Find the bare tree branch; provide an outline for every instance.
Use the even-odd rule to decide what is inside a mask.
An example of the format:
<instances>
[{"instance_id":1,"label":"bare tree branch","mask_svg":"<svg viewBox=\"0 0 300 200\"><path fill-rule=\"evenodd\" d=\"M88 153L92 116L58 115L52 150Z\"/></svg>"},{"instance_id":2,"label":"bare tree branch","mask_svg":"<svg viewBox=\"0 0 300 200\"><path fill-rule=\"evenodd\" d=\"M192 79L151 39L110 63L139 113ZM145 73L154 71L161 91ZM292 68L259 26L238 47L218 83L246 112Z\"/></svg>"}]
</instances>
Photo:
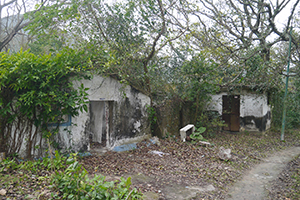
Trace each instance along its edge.
<instances>
[{"instance_id":1,"label":"bare tree branch","mask_svg":"<svg viewBox=\"0 0 300 200\"><path fill-rule=\"evenodd\" d=\"M7 7L13 7L15 8L17 12L16 12L11 15L6 16L8 17L2 18L0 18L0 52L1 51L9 44L20 30L29 25L33 21L25 21L22 12L26 12L27 10L27 6L30 6L28 5L33 3L31 2L29 3L24 0L22 0L20 5L19 5L17 0L12 0L2 5L0 5L0 17L1 17L1 13L3 8L4 9ZM47 1L43 1L43 2L35 12L39 10L45 5ZM6 20L6 25L2 24L4 19ZM17 21L15 23L14 19L15 20ZM5 31L2 30L5 29Z\"/></svg>"}]
</instances>

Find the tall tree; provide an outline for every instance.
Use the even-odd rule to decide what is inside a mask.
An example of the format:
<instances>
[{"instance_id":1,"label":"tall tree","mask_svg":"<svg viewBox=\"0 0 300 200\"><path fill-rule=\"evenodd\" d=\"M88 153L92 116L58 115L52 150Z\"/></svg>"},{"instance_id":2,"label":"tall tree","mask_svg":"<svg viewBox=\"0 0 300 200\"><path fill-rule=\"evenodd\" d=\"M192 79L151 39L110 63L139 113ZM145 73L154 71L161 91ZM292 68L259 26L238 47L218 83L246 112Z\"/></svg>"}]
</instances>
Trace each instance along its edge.
<instances>
[{"instance_id":1,"label":"tall tree","mask_svg":"<svg viewBox=\"0 0 300 200\"><path fill-rule=\"evenodd\" d=\"M236 82L241 80L245 74L245 68L249 68L249 61L253 59L257 61L259 55L260 64L265 68L263 75L279 72L271 66L271 49L280 42L289 40L289 34L292 24L292 19L299 8L299 0L292 1L292 0L275 1L257 0L252 1L248 0L231 0L221 1L199 0L197 4L191 4L183 9L196 20L195 25L190 27L190 33L200 45L205 45L214 52L219 48L222 55L218 57L220 64L224 66L225 74L228 70L226 66L235 67L235 73L232 73L228 83ZM297 42L297 38L293 37L292 40L295 46L299 49L299 42ZM276 21L280 18L284 23L283 27ZM285 15L282 14L287 11L289 13ZM289 6L291 9L288 11Z\"/></svg>"},{"instance_id":2,"label":"tall tree","mask_svg":"<svg viewBox=\"0 0 300 200\"><path fill-rule=\"evenodd\" d=\"M153 0L140 0L138 1L128 0L121 3L107 4L100 1L76 0L65 2L59 2L42 10L35 15L37 21L30 27L33 32L40 34L47 34L55 27L59 27L63 31L67 31L73 40L68 44L77 45L81 40L81 44L89 44L89 48L93 48L93 52L105 52L107 56L105 62L95 54L94 59L95 63L101 63L101 69L107 74L118 78L129 83L138 89L151 96L152 96L151 82L154 78L150 76L158 69L157 65L158 63L157 56L168 56L169 44L177 40L183 35L185 30L176 29L171 26L171 22L176 23L172 15L169 14L171 9L175 9L176 3L171 1Z\"/></svg>"},{"instance_id":3,"label":"tall tree","mask_svg":"<svg viewBox=\"0 0 300 200\"><path fill-rule=\"evenodd\" d=\"M17 0L0 0L0 51L7 50L11 48L19 49L24 41L21 41L28 37L27 36L26 33L21 31L26 26L32 22L24 19L24 13L31 11L35 8L39 9L44 6L47 1L40 1L43 3L38 4L40 0L25 0L21 1Z\"/></svg>"}]
</instances>

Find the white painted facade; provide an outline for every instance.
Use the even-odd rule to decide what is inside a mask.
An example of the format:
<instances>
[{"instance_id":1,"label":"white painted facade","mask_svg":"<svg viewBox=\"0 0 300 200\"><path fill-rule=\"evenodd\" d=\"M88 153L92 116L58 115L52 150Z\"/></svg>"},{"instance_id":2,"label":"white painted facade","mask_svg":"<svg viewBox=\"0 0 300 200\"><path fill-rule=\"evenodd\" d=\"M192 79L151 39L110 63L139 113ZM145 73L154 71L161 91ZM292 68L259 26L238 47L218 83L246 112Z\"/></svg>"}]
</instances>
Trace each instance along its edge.
<instances>
[{"instance_id":1,"label":"white painted facade","mask_svg":"<svg viewBox=\"0 0 300 200\"><path fill-rule=\"evenodd\" d=\"M240 95L240 117L249 116L261 117L267 114L268 111L270 111L270 107L267 103L267 96L262 94L258 94L246 93L248 94L244 94ZM218 112L221 116L222 114L222 97L223 95L227 95L228 94L224 92L219 94L213 95L211 95L212 100L211 100L210 104L207 105L207 110L219 111Z\"/></svg>"},{"instance_id":2,"label":"white painted facade","mask_svg":"<svg viewBox=\"0 0 300 200\"><path fill-rule=\"evenodd\" d=\"M128 85L122 84L118 81L110 77L103 77L99 75L95 75L91 80L83 80L74 82L74 87L77 88L82 84L90 90L87 91L90 102L104 102L105 106L105 117L107 122L109 117L109 104L112 103L114 107L113 112L114 118L121 113L123 109L138 109L141 114L141 118L131 118L130 116L126 116L126 113L119 117L119 120L126 120L126 124L132 124L132 128L127 135L123 135L122 130L115 127L109 127L110 125L114 126L117 120L111 119L114 122L104 124L106 131L106 148L111 149L115 146L138 139L150 137L151 135L146 109L149 104L150 106L150 98L146 95L140 92L138 92ZM85 145L85 150L90 150L89 141L89 134L91 134L87 128L91 114L90 113L90 108L88 112L80 112L78 116L72 118L72 126L60 126L60 133L58 137L59 143L64 146L64 148L76 151L82 150ZM125 101L129 102L130 106L122 107ZM95 139L101 142L101 138ZM96 127L100 128L101 124Z\"/></svg>"},{"instance_id":3,"label":"white painted facade","mask_svg":"<svg viewBox=\"0 0 300 200\"><path fill-rule=\"evenodd\" d=\"M264 94L251 93L245 90L239 93L240 97L240 119L242 119L251 117L254 119L251 119L251 123L244 124L244 125L241 123L240 131L246 130L253 131L260 131L260 130L256 125L255 118L263 118L268 115L271 111L271 107L268 104L267 96ZM229 95L228 93L224 92L221 93L213 95L211 95L211 102L208 104L206 109L212 111L217 111L221 117L222 113L222 96L225 95ZM271 120L267 118L265 130L269 129L271 124Z\"/></svg>"}]
</instances>

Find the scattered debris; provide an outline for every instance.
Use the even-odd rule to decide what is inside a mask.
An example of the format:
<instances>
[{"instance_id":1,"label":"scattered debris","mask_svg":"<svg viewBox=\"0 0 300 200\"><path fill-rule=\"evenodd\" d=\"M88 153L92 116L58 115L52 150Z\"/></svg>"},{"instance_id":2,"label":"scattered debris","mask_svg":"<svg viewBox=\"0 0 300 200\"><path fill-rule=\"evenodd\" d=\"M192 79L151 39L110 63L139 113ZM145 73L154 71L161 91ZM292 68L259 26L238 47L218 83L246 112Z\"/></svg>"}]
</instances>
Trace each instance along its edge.
<instances>
[{"instance_id":1,"label":"scattered debris","mask_svg":"<svg viewBox=\"0 0 300 200\"><path fill-rule=\"evenodd\" d=\"M285 167L281 172L277 178L271 181L269 187L266 189L268 190L270 199L283 199L288 200L295 199L299 199L300 195L300 183L299 185L300 179L300 155L298 155L298 156L288 163Z\"/></svg>"},{"instance_id":2,"label":"scattered debris","mask_svg":"<svg viewBox=\"0 0 300 200\"><path fill-rule=\"evenodd\" d=\"M169 153L165 153L160 151L153 150L155 151L149 151L149 153L154 154L156 154L160 156L161 157L164 155L169 155Z\"/></svg>"},{"instance_id":3,"label":"scattered debris","mask_svg":"<svg viewBox=\"0 0 300 200\"><path fill-rule=\"evenodd\" d=\"M203 141L199 141L199 143L207 147L207 146L211 146L212 144L208 142Z\"/></svg>"},{"instance_id":4,"label":"scattered debris","mask_svg":"<svg viewBox=\"0 0 300 200\"><path fill-rule=\"evenodd\" d=\"M225 149L222 145L219 149L219 151L218 155L221 160L229 160L231 157L231 149Z\"/></svg>"},{"instance_id":5,"label":"scattered debris","mask_svg":"<svg viewBox=\"0 0 300 200\"><path fill-rule=\"evenodd\" d=\"M140 148L137 145L136 141L135 143L125 144L117 146L112 149L112 151L119 152L127 151L136 149ZM155 136L153 137L148 140L143 141L142 143L146 144L147 147L151 147L149 146L156 144L158 147L160 144L160 142L158 137Z\"/></svg>"},{"instance_id":6,"label":"scattered debris","mask_svg":"<svg viewBox=\"0 0 300 200\"><path fill-rule=\"evenodd\" d=\"M7 192L5 189L1 189L0 191L0 195L5 196Z\"/></svg>"},{"instance_id":7,"label":"scattered debris","mask_svg":"<svg viewBox=\"0 0 300 200\"><path fill-rule=\"evenodd\" d=\"M226 194L228 187L240 177L250 167L259 162L258 158L253 160L252 155L262 159L271 152L291 146L299 142L300 133L296 132L287 138L286 142L279 142L278 133L271 133L264 137L260 138L260 144L256 142L261 133L245 134L233 134L224 132L216 137L210 139L211 144L218 148L210 148L200 147L186 143L179 142L178 138L171 138L159 140L162 145L152 144L149 139L137 144L137 149L124 153L119 153L108 150L105 154L97 154L90 156L86 156L79 160L91 175L103 174L106 178L113 177L108 181L113 181L122 177L132 177L132 188L136 188L144 194L150 193L148 199L154 200L175 199L188 199L188 197L199 199L226 199ZM47 171L40 171L36 174L26 171L19 171L14 170L6 172L0 173L0 190L5 182L3 176L9 175L9 180L13 180L13 177L18 177L18 186L13 183L7 188L2 188L8 190L5 196L0 195L0 199L24 199L27 195L31 194L32 199L50 199L41 195L43 190L48 189L49 182L38 178L52 175ZM230 162L223 162L218 159L219 146L227 147L230 143L231 155ZM293 188L289 185L286 189L281 190L279 195L277 186L273 191L278 197L269 199L283 199L287 191L292 191ZM171 155L161 157L148 153L154 150L165 153L169 153ZM205 182L211 184L215 187L215 191L209 191L213 188L204 185ZM198 187L203 187L208 190L205 192L200 192ZM277 182L282 179L287 180L284 173ZM299 162L292 165L295 167L300 166ZM150 146L146 147L149 142ZM281 183L283 186L286 182Z\"/></svg>"},{"instance_id":8,"label":"scattered debris","mask_svg":"<svg viewBox=\"0 0 300 200\"><path fill-rule=\"evenodd\" d=\"M112 151L119 152L127 151L136 149L137 147L137 143L133 143L129 144L126 144L114 147L112 150Z\"/></svg>"},{"instance_id":9,"label":"scattered debris","mask_svg":"<svg viewBox=\"0 0 300 200\"><path fill-rule=\"evenodd\" d=\"M160 146L161 143L160 142L158 137L155 136L149 139L149 140L152 144L156 144L156 145Z\"/></svg>"}]
</instances>

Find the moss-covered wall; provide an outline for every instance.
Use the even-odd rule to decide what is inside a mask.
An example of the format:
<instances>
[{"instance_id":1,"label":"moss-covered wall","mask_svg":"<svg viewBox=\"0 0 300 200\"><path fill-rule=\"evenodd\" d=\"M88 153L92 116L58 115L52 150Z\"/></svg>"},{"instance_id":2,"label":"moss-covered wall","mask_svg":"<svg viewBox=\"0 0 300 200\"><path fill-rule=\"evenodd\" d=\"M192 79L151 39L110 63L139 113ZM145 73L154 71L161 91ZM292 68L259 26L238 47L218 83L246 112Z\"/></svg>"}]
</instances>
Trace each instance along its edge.
<instances>
[{"instance_id":1,"label":"moss-covered wall","mask_svg":"<svg viewBox=\"0 0 300 200\"><path fill-rule=\"evenodd\" d=\"M188 124L194 124L196 121L195 114L196 114L194 109L193 102L184 102L178 99L172 99L166 101L162 104L155 106L155 108L157 119L153 133L153 135L157 136L161 138L173 135L178 136L179 136L179 129L183 127Z\"/></svg>"}]
</instances>

